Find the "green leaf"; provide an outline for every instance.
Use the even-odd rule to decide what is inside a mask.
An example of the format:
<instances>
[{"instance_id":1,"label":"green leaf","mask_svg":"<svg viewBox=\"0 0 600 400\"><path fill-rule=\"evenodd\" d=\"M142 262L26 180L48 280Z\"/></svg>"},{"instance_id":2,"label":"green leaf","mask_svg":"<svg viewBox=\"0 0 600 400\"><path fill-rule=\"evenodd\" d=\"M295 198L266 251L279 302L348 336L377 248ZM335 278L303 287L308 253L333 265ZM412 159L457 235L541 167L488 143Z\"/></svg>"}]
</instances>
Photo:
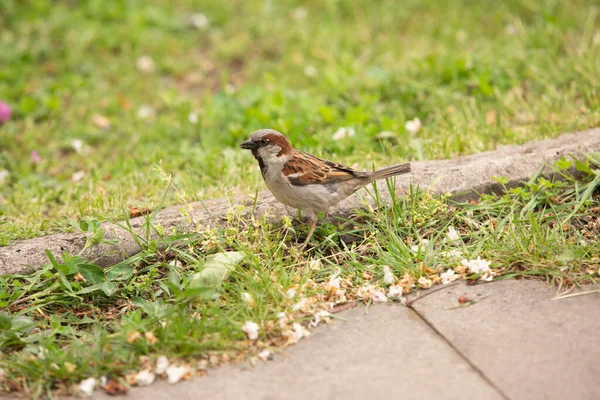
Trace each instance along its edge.
<instances>
[{"instance_id":1,"label":"green leaf","mask_svg":"<svg viewBox=\"0 0 600 400\"><path fill-rule=\"evenodd\" d=\"M561 156L560 159L555 162L555 165L562 170L566 170L572 166L573 165L573 161L571 160L567 160L563 157L565 156Z\"/></svg>"},{"instance_id":2,"label":"green leaf","mask_svg":"<svg viewBox=\"0 0 600 400\"><path fill-rule=\"evenodd\" d=\"M591 163L598 167L600 167L600 152L591 152L586 154L587 157Z\"/></svg>"},{"instance_id":3,"label":"green leaf","mask_svg":"<svg viewBox=\"0 0 600 400\"><path fill-rule=\"evenodd\" d=\"M575 163L576 170L582 172L586 174L592 175L593 173L590 167L589 166L589 160L587 160L584 162L580 160L576 160L576 165Z\"/></svg>"},{"instance_id":4,"label":"green leaf","mask_svg":"<svg viewBox=\"0 0 600 400\"><path fill-rule=\"evenodd\" d=\"M102 282L84 288L77 292L77 294L84 294L91 293L97 291L103 291L106 296L109 297L113 295L118 289L117 285L113 282Z\"/></svg>"},{"instance_id":5,"label":"green leaf","mask_svg":"<svg viewBox=\"0 0 600 400\"><path fill-rule=\"evenodd\" d=\"M106 281L106 277L103 270L99 267L95 265L91 264L80 264L78 267L79 271L86 281L91 284L96 284L101 283Z\"/></svg>"},{"instance_id":6,"label":"green leaf","mask_svg":"<svg viewBox=\"0 0 600 400\"><path fill-rule=\"evenodd\" d=\"M244 254L240 252L223 252L208 257L201 271L193 275L189 286L190 288L199 287L216 286L225 280L230 271L234 270L236 265L237 265L244 259Z\"/></svg>"},{"instance_id":7,"label":"green leaf","mask_svg":"<svg viewBox=\"0 0 600 400\"><path fill-rule=\"evenodd\" d=\"M132 276L135 269L134 265L128 264L119 264L106 271L106 277L108 281L116 281L127 280Z\"/></svg>"},{"instance_id":8,"label":"green leaf","mask_svg":"<svg viewBox=\"0 0 600 400\"><path fill-rule=\"evenodd\" d=\"M24 316L16 316L12 318L12 323L11 330L15 332L19 332L26 333L30 331L35 326L35 322L32 318Z\"/></svg>"},{"instance_id":9,"label":"green leaf","mask_svg":"<svg viewBox=\"0 0 600 400\"><path fill-rule=\"evenodd\" d=\"M9 315L3 312L0 312L0 330L10 330L12 325L11 319Z\"/></svg>"}]
</instances>

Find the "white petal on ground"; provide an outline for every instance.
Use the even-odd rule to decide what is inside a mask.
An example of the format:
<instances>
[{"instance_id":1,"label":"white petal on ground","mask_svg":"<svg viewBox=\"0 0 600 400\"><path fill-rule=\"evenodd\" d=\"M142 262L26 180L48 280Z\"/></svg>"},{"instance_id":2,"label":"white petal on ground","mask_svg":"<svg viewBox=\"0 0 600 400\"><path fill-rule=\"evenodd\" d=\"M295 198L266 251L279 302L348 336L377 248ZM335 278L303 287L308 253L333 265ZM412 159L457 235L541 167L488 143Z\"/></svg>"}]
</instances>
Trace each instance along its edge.
<instances>
[{"instance_id":1,"label":"white petal on ground","mask_svg":"<svg viewBox=\"0 0 600 400\"><path fill-rule=\"evenodd\" d=\"M386 302L388 301L387 297L383 291L381 290L375 290L371 295L371 300L374 302Z\"/></svg>"},{"instance_id":2,"label":"white petal on ground","mask_svg":"<svg viewBox=\"0 0 600 400\"><path fill-rule=\"evenodd\" d=\"M148 370L142 370L135 375L135 380L138 386L146 386L150 385L154 382L155 378L155 374Z\"/></svg>"},{"instance_id":3,"label":"white petal on ground","mask_svg":"<svg viewBox=\"0 0 600 400\"><path fill-rule=\"evenodd\" d=\"M452 241L456 241L460 240L460 236L459 234L453 226L449 226L447 236L448 239Z\"/></svg>"},{"instance_id":4,"label":"white petal on ground","mask_svg":"<svg viewBox=\"0 0 600 400\"><path fill-rule=\"evenodd\" d=\"M417 280L417 281L421 287L422 288L428 288L432 287L433 283L433 281L423 276Z\"/></svg>"},{"instance_id":5,"label":"white petal on ground","mask_svg":"<svg viewBox=\"0 0 600 400\"><path fill-rule=\"evenodd\" d=\"M196 29L203 30L207 28L210 24L210 22L208 18L205 14L201 13L195 13L190 16L189 21L190 21L190 25L196 28Z\"/></svg>"},{"instance_id":6,"label":"white petal on ground","mask_svg":"<svg viewBox=\"0 0 600 400\"><path fill-rule=\"evenodd\" d=\"M298 311L303 309L304 308L308 305L308 302L306 298L303 298L292 307L293 312L294 311Z\"/></svg>"},{"instance_id":7,"label":"white petal on ground","mask_svg":"<svg viewBox=\"0 0 600 400\"><path fill-rule=\"evenodd\" d=\"M252 321L246 321L242 328L242 329L246 335L250 340L254 340L258 339L259 333L259 325Z\"/></svg>"},{"instance_id":8,"label":"white petal on ground","mask_svg":"<svg viewBox=\"0 0 600 400\"><path fill-rule=\"evenodd\" d=\"M142 72L147 72L145 73L153 72L156 68L154 61L150 56L145 55L140 57L136 60L136 65L138 69Z\"/></svg>"},{"instance_id":9,"label":"white petal on ground","mask_svg":"<svg viewBox=\"0 0 600 400\"><path fill-rule=\"evenodd\" d=\"M442 281L442 284L448 284L454 281L459 277L455 272L453 269L449 269L445 272L440 273L440 277Z\"/></svg>"},{"instance_id":10,"label":"white petal on ground","mask_svg":"<svg viewBox=\"0 0 600 400\"><path fill-rule=\"evenodd\" d=\"M85 176L85 172L83 171L78 171L74 173L73 173L70 180L76 183L82 180Z\"/></svg>"},{"instance_id":11,"label":"white petal on ground","mask_svg":"<svg viewBox=\"0 0 600 400\"><path fill-rule=\"evenodd\" d=\"M495 275L495 272L490 270L488 270L481 275L480 280L485 281L492 281Z\"/></svg>"},{"instance_id":12,"label":"white petal on ground","mask_svg":"<svg viewBox=\"0 0 600 400\"><path fill-rule=\"evenodd\" d=\"M167 357L163 355L158 357L156 364L156 371L155 369L156 374L162 374L166 371L169 366L169 362Z\"/></svg>"},{"instance_id":13,"label":"white petal on ground","mask_svg":"<svg viewBox=\"0 0 600 400\"><path fill-rule=\"evenodd\" d=\"M147 105L143 105L141 106L140 106L137 112L137 117L140 119L147 119L152 118L155 116L155 112L153 108Z\"/></svg>"},{"instance_id":14,"label":"white petal on ground","mask_svg":"<svg viewBox=\"0 0 600 400\"><path fill-rule=\"evenodd\" d=\"M444 258L451 259L457 259L462 257L462 253L460 250L456 249L452 250L451 250L443 252L440 253L440 256Z\"/></svg>"},{"instance_id":15,"label":"white petal on ground","mask_svg":"<svg viewBox=\"0 0 600 400\"><path fill-rule=\"evenodd\" d=\"M309 269L312 270L318 271L321 270L322 266L322 264L320 260L318 259L316 260L309 260L308 263Z\"/></svg>"},{"instance_id":16,"label":"white petal on ground","mask_svg":"<svg viewBox=\"0 0 600 400\"><path fill-rule=\"evenodd\" d=\"M333 140L342 140L351 137L355 136L355 131L353 127L340 127L340 128L336 130L332 137Z\"/></svg>"},{"instance_id":17,"label":"white petal on ground","mask_svg":"<svg viewBox=\"0 0 600 400\"><path fill-rule=\"evenodd\" d=\"M258 357L262 360L264 361L268 361L272 356L273 353L269 350L267 349L265 349L258 353Z\"/></svg>"},{"instance_id":18,"label":"white petal on ground","mask_svg":"<svg viewBox=\"0 0 600 400\"><path fill-rule=\"evenodd\" d=\"M383 265L382 268L384 273L383 282L387 284L391 284L395 282L397 280L396 279L394 275L391 271L390 267L387 265Z\"/></svg>"},{"instance_id":19,"label":"white petal on ground","mask_svg":"<svg viewBox=\"0 0 600 400\"><path fill-rule=\"evenodd\" d=\"M92 396L95 389L98 383L96 378L91 377L84 380L80 382L79 387L81 394L85 396Z\"/></svg>"},{"instance_id":20,"label":"white petal on ground","mask_svg":"<svg viewBox=\"0 0 600 400\"><path fill-rule=\"evenodd\" d=\"M254 300L251 294L247 292L243 292L241 295L241 299L245 302L249 304L254 304Z\"/></svg>"},{"instance_id":21,"label":"white petal on ground","mask_svg":"<svg viewBox=\"0 0 600 400\"><path fill-rule=\"evenodd\" d=\"M311 332L299 323L295 322L292 327L293 327L293 330L295 338L298 341L305 337L311 336Z\"/></svg>"},{"instance_id":22,"label":"white petal on ground","mask_svg":"<svg viewBox=\"0 0 600 400\"><path fill-rule=\"evenodd\" d=\"M76 153L81 154L82 154L84 150L85 144L81 139L73 139L71 142L71 146L75 151Z\"/></svg>"},{"instance_id":23,"label":"white petal on ground","mask_svg":"<svg viewBox=\"0 0 600 400\"><path fill-rule=\"evenodd\" d=\"M191 124L197 124L199 119L197 114L192 112L188 114L188 119Z\"/></svg>"},{"instance_id":24,"label":"white petal on ground","mask_svg":"<svg viewBox=\"0 0 600 400\"><path fill-rule=\"evenodd\" d=\"M421 128L422 127L420 119L417 117L412 120L407 121L405 124L405 128L408 132L413 133L417 133Z\"/></svg>"},{"instance_id":25,"label":"white petal on ground","mask_svg":"<svg viewBox=\"0 0 600 400\"><path fill-rule=\"evenodd\" d=\"M309 324L313 327L317 327L321 321L327 321L332 318L332 314L325 310L320 310L313 315L314 319Z\"/></svg>"},{"instance_id":26,"label":"white petal on ground","mask_svg":"<svg viewBox=\"0 0 600 400\"><path fill-rule=\"evenodd\" d=\"M168 382L170 384L174 384L182 380L184 376L190 372L189 367L185 366L175 366L173 365L168 367L166 371Z\"/></svg>"},{"instance_id":27,"label":"white petal on ground","mask_svg":"<svg viewBox=\"0 0 600 400\"><path fill-rule=\"evenodd\" d=\"M336 276L332 276L329 280L326 286L327 289L330 290L333 288L337 289L341 288L340 287L341 278L337 277L337 273Z\"/></svg>"},{"instance_id":28,"label":"white petal on ground","mask_svg":"<svg viewBox=\"0 0 600 400\"><path fill-rule=\"evenodd\" d=\"M489 271L490 267L490 262L484 259L480 259L482 258L478 256L476 260L468 260L464 259L460 262L464 267L468 268L471 273L479 273Z\"/></svg>"},{"instance_id":29,"label":"white petal on ground","mask_svg":"<svg viewBox=\"0 0 600 400\"><path fill-rule=\"evenodd\" d=\"M296 294L296 290L292 288L291 288L286 291L286 297L290 299L294 298Z\"/></svg>"},{"instance_id":30,"label":"white petal on ground","mask_svg":"<svg viewBox=\"0 0 600 400\"><path fill-rule=\"evenodd\" d=\"M403 293L403 290L401 285L393 285L389 287L388 293L388 297L393 298L398 298L402 297Z\"/></svg>"}]
</instances>

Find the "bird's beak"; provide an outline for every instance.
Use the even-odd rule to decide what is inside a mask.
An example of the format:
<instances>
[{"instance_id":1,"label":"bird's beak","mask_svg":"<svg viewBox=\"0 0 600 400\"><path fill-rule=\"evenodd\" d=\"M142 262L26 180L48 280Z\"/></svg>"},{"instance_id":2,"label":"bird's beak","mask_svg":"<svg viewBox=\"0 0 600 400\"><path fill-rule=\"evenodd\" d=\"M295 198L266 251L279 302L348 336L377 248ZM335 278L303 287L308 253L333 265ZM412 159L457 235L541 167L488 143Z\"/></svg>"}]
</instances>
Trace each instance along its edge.
<instances>
[{"instance_id":1,"label":"bird's beak","mask_svg":"<svg viewBox=\"0 0 600 400\"><path fill-rule=\"evenodd\" d=\"M251 140L248 140L244 142L239 146L243 149L254 150L258 148L257 144Z\"/></svg>"}]
</instances>

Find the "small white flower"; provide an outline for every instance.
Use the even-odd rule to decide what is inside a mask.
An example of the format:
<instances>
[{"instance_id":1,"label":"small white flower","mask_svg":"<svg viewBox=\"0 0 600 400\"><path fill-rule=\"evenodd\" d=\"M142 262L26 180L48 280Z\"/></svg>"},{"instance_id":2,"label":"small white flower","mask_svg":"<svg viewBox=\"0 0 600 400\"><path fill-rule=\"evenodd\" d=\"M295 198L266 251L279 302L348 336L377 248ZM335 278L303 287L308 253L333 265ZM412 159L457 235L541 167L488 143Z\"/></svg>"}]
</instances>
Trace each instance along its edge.
<instances>
[{"instance_id":1,"label":"small white flower","mask_svg":"<svg viewBox=\"0 0 600 400\"><path fill-rule=\"evenodd\" d=\"M447 236L448 239L452 241L458 241L460 240L460 236L459 234L453 226L449 226Z\"/></svg>"},{"instance_id":2,"label":"small white flower","mask_svg":"<svg viewBox=\"0 0 600 400\"><path fill-rule=\"evenodd\" d=\"M85 172L83 171L78 171L74 173L73 173L71 177L71 181L76 182L78 182L82 180L85 176Z\"/></svg>"},{"instance_id":3,"label":"small white flower","mask_svg":"<svg viewBox=\"0 0 600 400\"><path fill-rule=\"evenodd\" d=\"M91 377L84 380L80 382L79 387L81 394L85 396L92 396L95 389L98 383L96 378Z\"/></svg>"},{"instance_id":4,"label":"small white flower","mask_svg":"<svg viewBox=\"0 0 600 400\"><path fill-rule=\"evenodd\" d=\"M298 311L301 310L307 306L307 299L305 298L303 298L292 307L293 312L294 311Z\"/></svg>"},{"instance_id":5,"label":"small white flower","mask_svg":"<svg viewBox=\"0 0 600 400\"><path fill-rule=\"evenodd\" d=\"M389 287L388 293L388 297L393 298L401 298L403 294L403 290L401 286L399 285L393 285Z\"/></svg>"},{"instance_id":6,"label":"small white flower","mask_svg":"<svg viewBox=\"0 0 600 400\"><path fill-rule=\"evenodd\" d=\"M291 288L286 291L286 297L290 299L294 298L296 294L296 290L292 288Z\"/></svg>"},{"instance_id":7,"label":"small white flower","mask_svg":"<svg viewBox=\"0 0 600 400\"><path fill-rule=\"evenodd\" d=\"M137 112L137 117L140 119L147 119L152 118L155 116L155 112L153 108L147 105L143 105L141 106L140 106Z\"/></svg>"},{"instance_id":8,"label":"small white flower","mask_svg":"<svg viewBox=\"0 0 600 400\"><path fill-rule=\"evenodd\" d=\"M170 384L174 384L180 381L184 378L184 376L190 372L189 367L185 366L175 366L173 365L168 367L166 371L168 383Z\"/></svg>"},{"instance_id":9,"label":"small white flower","mask_svg":"<svg viewBox=\"0 0 600 400\"><path fill-rule=\"evenodd\" d=\"M313 315L314 317L313 321L309 322L312 327L317 327L321 321L326 321L331 318L332 314L325 310L320 310Z\"/></svg>"},{"instance_id":10,"label":"small white flower","mask_svg":"<svg viewBox=\"0 0 600 400\"><path fill-rule=\"evenodd\" d=\"M201 13L193 13L189 18L190 25L196 28L196 29L203 30L207 28L210 24L210 22L207 16Z\"/></svg>"},{"instance_id":11,"label":"small white flower","mask_svg":"<svg viewBox=\"0 0 600 400\"><path fill-rule=\"evenodd\" d=\"M188 114L188 119L191 124L197 124L199 119L197 114L193 112L192 112Z\"/></svg>"},{"instance_id":12,"label":"small white flower","mask_svg":"<svg viewBox=\"0 0 600 400\"><path fill-rule=\"evenodd\" d=\"M155 374L148 370L142 370L136 374L135 379L137 385L142 386L146 386L150 385L154 382L155 378Z\"/></svg>"},{"instance_id":13,"label":"small white flower","mask_svg":"<svg viewBox=\"0 0 600 400\"><path fill-rule=\"evenodd\" d=\"M4 183L6 179L10 174L8 170L5 169L1 169L3 170L0 170L0 185Z\"/></svg>"},{"instance_id":14,"label":"small white flower","mask_svg":"<svg viewBox=\"0 0 600 400\"><path fill-rule=\"evenodd\" d=\"M306 76L311 78L316 76L317 74L317 69L312 65L306 65L303 70L303 71Z\"/></svg>"},{"instance_id":15,"label":"small white flower","mask_svg":"<svg viewBox=\"0 0 600 400\"><path fill-rule=\"evenodd\" d=\"M242 329L246 335L250 340L254 340L258 339L259 335L259 325L254 322L250 321L246 321L242 328Z\"/></svg>"},{"instance_id":16,"label":"small white flower","mask_svg":"<svg viewBox=\"0 0 600 400\"><path fill-rule=\"evenodd\" d=\"M85 144L81 139L73 139L71 142L71 146L75 151L76 153L81 154L82 154L84 150Z\"/></svg>"},{"instance_id":17,"label":"small white flower","mask_svg":"<svg viewBox=\"0 0 600 400\"><path fill-rule=\"evenodd\" d=\"M489 270L490 268L490 262L484 259L480 259L482 258L478 256L476 260L470 260L462 259L461 264L467 268L468 268L471 273L476 273L485 272Z\"/></svg>"},{"instance_id":18,"label":"small white flower","mask_svg":"<svg viewBox=\"0 0 600 400\"><path fill-rule=\"evenodd\" d=\"M440 277L442 281L442 284L448 284L458 279L458 276L453 269L449 269L445 272L440 273Z\"/></svg>"},{"instance_id":19,"label":"small white flower","mask_svg":"<svg viewBox=\"0 0 600 400\"><path fill-rule=\"evenodd\" d=\"M307 9L303 7L298 7L294 9L293 8L292 15L293 19L294 19L297 21L303 20L307 18L308 13Z\"/></svg>"},{"instance_id":20,"label":"small white flower","mask_svg":"<svg viewBox=\"0 0 600 400\"><path fill-rule=\"evenodd\" d=\"M405 129L410 133L417 133L421 128L422 127L420 119L417 117L412 120L407 121L405 124Z\"/></svg>"},{"instance_id":21,"label":"small white flower","mask_svg":"<svg viewBox=\"0 0 600 400\"><path fill-rule=\"evenodd\" d=\"M353 127L340 127L340 128L336 130L332 137L333 140L342 140L351 137L355 136L355 131Z\"/></svg>"},{"instance_id":22,"label":"small white flower","mask_svg":"<svg viewBox=\"0 0 600 400\"><path fill-rule=\"evenodd\" d=\"M310 270L313 270L318 271L322 268L322 264L320 260L318 259L316 260L312 260L308 261L308 265Z\"/></svg>"},{"instance_id":23,"label":"small white flower","mask_svg":"<svg viewBox=\"0 0 600 400\"><path fill-rule=\"evenodd\" d=\"M148 73L154 72L154 71L156 67L154 61L150 56L145 55L140 57L139 57L136 62L137 69L141 71L141 72Z\"/></svg>"},{"instance_id":24,"label":"small white flower","mask_svg":"<svg viewBox=\"0 0 600 400\"><path fill-rule=\"evenodd\" d=\"M162 355L157 358L155 373L160 375L166 372L166 371L169 366L169 362L167 357L163 355Z\"/></svg>"},{"instance_id":25,"label":"small white flower","mask_svg":"<svg viewBox=\"0 0 600 400\"><path fill-rule=\"evenodd\" d=\"M298 341L305 337L307 337L311 335L310 331L300 324L296 322L294 322L292 326L293 331L295 339Z\"/></svg>"},{"instance_id":26,"label":"small white flower","mask_svg":"<svg viewBox=\"0 0 600 400\"><path fill-rule=\"evenodd\" d=\"M433 283L434 282L430 279L423 276L422 275L417 281L421 287L422 288L426 289L432 287Z\"/></svg>"},{"instance_id":27,"label":"small white flower","mask_svg":"<svg viewBox=\"0 0 600 400\"><path fill-rule=\"evenodd\" d=\"M375 290L371 295L371 300L374 302L386 302L388 301L387 297L384 292L380 290Z\"/></svg>"},{"instance_id":28,"label":"small white flower","mask_svg":"<svg viewBox=\"0 0 600 400\"><path fill-rule=\"evenodd\" d=\"M382 267L384 274L383 280L385 284L390 284L394 283L396 279L394 275L391 271L389 266L387 265L382 266Z\"/></svg>"},{"instance_id":29,"label":"small white flower","mask_svg":"<svg viewBox=\"0 0 600 400\"><path fill-rule=\"evenodd\" d=\"M267 349L265 349L258 353L258 356L261 360L266 361L270 360L272 356L273 353L269 350Z\"/></svg>"},{"instance_id":30,"label":"small white flower","mask_svg":"<svg viewBox=\"0 0 600 400\"><path fill-rule=\"evenodd\" d=\"M456 249L452 250L451 250L443 252L440 253L440 256L444 258L451 259L457 259L462 257L462 253L460 250Z\"/></svg>"}]
</instances>

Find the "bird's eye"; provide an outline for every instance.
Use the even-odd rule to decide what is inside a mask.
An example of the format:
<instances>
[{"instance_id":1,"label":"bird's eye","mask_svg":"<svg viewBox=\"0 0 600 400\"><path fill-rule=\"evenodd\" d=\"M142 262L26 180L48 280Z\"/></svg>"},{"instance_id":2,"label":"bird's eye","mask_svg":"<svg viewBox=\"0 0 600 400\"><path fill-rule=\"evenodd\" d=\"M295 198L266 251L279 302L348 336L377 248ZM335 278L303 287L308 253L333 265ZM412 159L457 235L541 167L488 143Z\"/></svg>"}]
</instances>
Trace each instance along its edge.
<instances>
[{"instance_id":1,"label":"bird's eye","mask_svg":"<svg viewBox=\"0 0 600 400\"><path fill-rule=\"evenodd\" d=\"M259 142L261 145L266 145L268 142L268 140L264 139L260 139Z\"/></svg>"}]
</instances>

